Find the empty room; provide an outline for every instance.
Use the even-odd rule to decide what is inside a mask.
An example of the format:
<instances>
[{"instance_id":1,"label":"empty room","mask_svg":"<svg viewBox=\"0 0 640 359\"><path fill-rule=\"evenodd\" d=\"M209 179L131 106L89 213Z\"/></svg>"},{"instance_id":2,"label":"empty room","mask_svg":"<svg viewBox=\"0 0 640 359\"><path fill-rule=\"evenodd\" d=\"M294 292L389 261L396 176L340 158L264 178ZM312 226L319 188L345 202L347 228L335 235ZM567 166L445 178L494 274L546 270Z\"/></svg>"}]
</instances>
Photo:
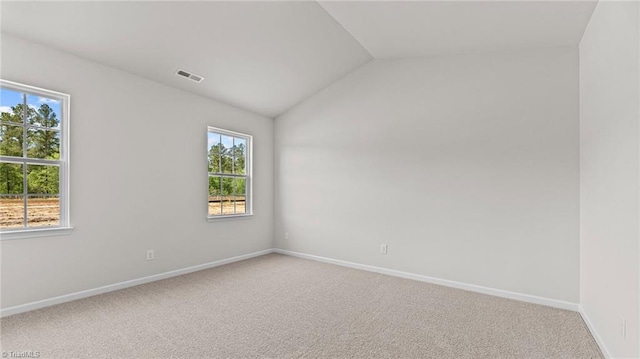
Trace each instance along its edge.
<instances>
[{"instance_id":1,"label":"empty room","mask_svg":"<svg viewBox=\"0 0 640 359\"><path fill-rule=\"evenodd\" d=\"M488 358L640 358L640 1L322 1L0 1L0 349L3 358Z\"/></svg>"}]
</instances>

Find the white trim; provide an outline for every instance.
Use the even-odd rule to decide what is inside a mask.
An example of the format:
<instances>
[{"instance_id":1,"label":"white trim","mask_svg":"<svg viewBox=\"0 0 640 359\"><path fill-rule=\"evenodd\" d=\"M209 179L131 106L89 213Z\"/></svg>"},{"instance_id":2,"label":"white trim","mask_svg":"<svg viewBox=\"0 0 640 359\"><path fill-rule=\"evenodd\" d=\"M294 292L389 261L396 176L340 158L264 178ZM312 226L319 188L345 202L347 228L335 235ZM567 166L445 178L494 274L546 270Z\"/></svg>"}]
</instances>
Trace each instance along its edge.
<instances>
[{"instance_id":1,"label":"white trim","mask_svg":"<svg viewBox=\"0 0 640 359\"><path fill-rule=\"evenodd\" d=\"M25 91L30 92L34 94L44 96L49 96L47 97L53 96L60 100L69 98L69 94L52 90L37 87L17 82L1 79L0 78L0 83L2 86L9 87L16 90L21 91Z\"/></svg>"},{"instance_id":2,"label":"white trim","mask_svg":"<svg viewBox=\"0 0 640 359\"><path fill-rule=\"evenodd\" d=\"M0 240L10 240L26 238L44 237L64 235L69 235L73 232L73 227L50 227L46 228L28 228L23 230L19 230L5 231L0 232Z\"/></svg>"},{"instance_id":3,"label":"white trim","mask_svg":"<svg viewBox=\"0 0 640 359\"><path fill-rule=\"evenodd\" d=\"M214 132L226 135L232 137L238 137L252 140L253 136L251 135L235 131L225 129L213 126L207 126L208 128L208 132Z\"/></svg>"},{"instance_id":4,"label":"white trim","mask_svg":"<svg viewBox=\"0 0 640 359\"><path fill-rule=\"evenodd\" d=\"M236 219L247 219L252 217L256 214L251 213L248 213L244 214L239 214L225 215L221 215L213 217L207 217L207 222L215 222L223 220Z\"/></svg>"},{"instance_id":5,"label":"white trim","mask_svg":"<svg viewBox=\"0 0 640 359\"><path fill-rule=\"evenodd\" d=\"M611 359L613 358L610 353L597 331L584 310L581 305L579 307L579 312L588 329L591 333L597 344L605 359Z\"/></svg>"},{"instance_id":6,"label":"white trim","mask_svg":"<svg viewBox=\"0 0 640 359\"><path fill-rule=\"evenodd\" d=\"M296 252L275 248L274 252L306 259L357 269L398 277L420 281L479 293L536 304L578 312L579 310L579 304L570 302L503 290L464 283L432 277L389 269L339 260Z\"/></svg>"},{"instance_id":7,"label":"white trim","mask_svg":"<svg viewBox=\"0 0 640 359\"><path fill-rule=\"evenodd\" d=\"M135 286L173 277L240 261L251 258L273 253L274 249L268 249L260 251L216 261L162 273L136 279L121 282L104 286L55 297L11 307L0 309L0 317L4 317L25 312L76 300Z\"/></svg>"}]
</instances>

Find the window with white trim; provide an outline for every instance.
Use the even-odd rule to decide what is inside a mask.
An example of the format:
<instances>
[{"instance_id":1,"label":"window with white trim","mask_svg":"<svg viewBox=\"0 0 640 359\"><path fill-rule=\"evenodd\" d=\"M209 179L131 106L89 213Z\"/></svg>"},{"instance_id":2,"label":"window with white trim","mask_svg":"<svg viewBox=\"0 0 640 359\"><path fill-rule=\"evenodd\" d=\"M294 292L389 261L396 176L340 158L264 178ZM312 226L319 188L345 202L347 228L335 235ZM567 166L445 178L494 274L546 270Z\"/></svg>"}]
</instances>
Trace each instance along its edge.
<instances>
[{"instance_id":1,"label":"window with white trim","mask_svg":"<svg viewBox=\"0 0 640 359\"><path fill-rule=\"evenodd\" d=\"M217 218L252 215L251 191L252 187L252 171L251 160L252 136L208 126L208 145L207 149L208 161L208 218Z\"/></svg>"},{"instance_id":2,"label":"window with white trim","mask_svg":"<svg viewBox=\"0 0 640 359\"><path fill-rule=\"evenodd\" d=\"M40 233L49 230L57 230L69 227L69 195L68 184L69 166L68 159L70 95L8 81L0 80L0 234L4 239L13 235Z\"/></svg>"}]
</instances>

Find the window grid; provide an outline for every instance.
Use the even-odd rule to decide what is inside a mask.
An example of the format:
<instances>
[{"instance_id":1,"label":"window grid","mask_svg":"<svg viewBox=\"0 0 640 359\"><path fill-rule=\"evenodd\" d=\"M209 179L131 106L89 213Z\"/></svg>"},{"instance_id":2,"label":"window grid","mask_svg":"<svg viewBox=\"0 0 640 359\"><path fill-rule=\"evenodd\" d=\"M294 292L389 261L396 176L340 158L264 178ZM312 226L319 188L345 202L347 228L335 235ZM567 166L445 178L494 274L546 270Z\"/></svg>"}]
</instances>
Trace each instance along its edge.
<instances>
[{"instance_id":1,"label":"window grid","mask_svg":"<svg viewBox=\"0 0 640 359\"><path fill-rule=\"evenodd\" d=\"M22 156L8 155L0 155L0 163L22 165L22 193L12 193L0 194L0 198L22 198L22 226L8 226L0 229L0 231L24 231L22 230L68 227L68 176L67 171L68 153L67 155L68 140L65 128L68 117L69 99L68 95L40 89L7 81L0 80L0 88L21 94L21 102L15 105L22 105L22 114L20 122L0 121L0 126L13 126L22 128ZM35 96L58 102L60 107L58 113L59 117L57 127L47 127L29 123L29 96ZM57 134L59 141L57 151L58 159L29 157L29 130L49 131ZM57 184L56 193L30 193L29 182L29 174L30 166L40 166L57 167ZM29 212L30 204L29 200L37 198L48 199L58 198L56 225L45 224L44 226L35 224L30 225L30 220L37 217Z\"/></svg>"},{"instance_id":2,"label":"window grid","mask_svg":"<svg viewBox=\"0 0 640 359\"><path fill-rule=\"evenodd\" d=\"M250 184L251 179L250 156L251 136L237 133L216 128L208 127L208 142L212 137L214 140L214 144L208 143L208 156L211 156L213 148L218 148L212 154L217 156L217 171L208 171L208 179L216 178L219 182L215 199L220 203L212 205L211 201L212 193L208 191L209 204L208 215L209 218L249 215L251 214ZM237 168L240 153L244 159L244 166L243 173L238 173ZM229 206L233 213L225 213L225 203L232 201L232 205ZM238 187L240 178L244 184L244 190L241 194ZM231 147L227 149L222 139L230 140ZM225 166L230 159L230 170L226 170ZM241 210L239 202L244 202L244 210ZM209 166L215 163L209 158ZM210 170L215 170L215 168L210 168Z\"/></svg>"}]
</instances>

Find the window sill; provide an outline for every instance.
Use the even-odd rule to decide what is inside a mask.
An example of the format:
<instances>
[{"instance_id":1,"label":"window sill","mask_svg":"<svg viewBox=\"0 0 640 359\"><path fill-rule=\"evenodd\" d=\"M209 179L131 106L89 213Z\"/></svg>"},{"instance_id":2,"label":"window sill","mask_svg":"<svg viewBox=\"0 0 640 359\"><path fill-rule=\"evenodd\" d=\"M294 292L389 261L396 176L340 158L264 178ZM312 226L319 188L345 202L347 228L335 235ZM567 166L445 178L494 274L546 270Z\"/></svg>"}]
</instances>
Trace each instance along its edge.
<instances>
[{"instance_id":1,"label":"window sill","mask_svg":"<svg viewBox=\"0 0 640 359\"><path fill-rule=\"evenodd\" d=\"M56 236L63 235L68 235L72 233L74 227L54 227L52 228L45 228L17 230L0 231L0 240L9 240L29 238L42 237Z\"/></svg>"},{"instance_id":2,"label":"window sill","mask_svg":"<svg viewBox=\"0 0 640 359\"><path fill-rule=\"evenodd\" d=\"M215 222L223 220L240 219L248 219L254 216L254 215L255 214L251 213L250 214L230 215L224 215L212 217L207 217L207 222Z\"/></svg>"}]
</instances>

